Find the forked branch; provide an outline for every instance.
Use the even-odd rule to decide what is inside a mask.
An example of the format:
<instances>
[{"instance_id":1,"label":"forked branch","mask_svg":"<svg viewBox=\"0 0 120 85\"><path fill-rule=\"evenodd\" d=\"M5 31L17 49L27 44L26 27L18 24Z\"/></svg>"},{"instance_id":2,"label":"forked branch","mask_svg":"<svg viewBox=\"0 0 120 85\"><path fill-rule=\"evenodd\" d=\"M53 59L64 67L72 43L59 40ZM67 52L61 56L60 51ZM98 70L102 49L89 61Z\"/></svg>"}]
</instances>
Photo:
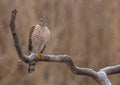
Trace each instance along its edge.
<instances>
[{"instance_id":1,"label":"forked branch","mask_svg":"<svg viewBox=\"0 0 120 85\"><path fill-rule=\"evenodd\" d=\"M84 75L88 76L92 78L96 81L101 85L111 85L111 84L107 76L108 75L113 74L120 73L120 65L116 66L112 66L106 67L97 72L89 68L81 68L75 65L72 60L70 56L66 55L45 55L44 57L40 58L36 57L35 54L28 55L28 56L24 54L22 50L20 45L18 36L17 36L15 23L17 11L15 8L12 12L10 23L10 27L14 42L17 52L19 56L19 59L23 61L27 64L32 61L36 61L51 62L57 62L66 63L71 71L75 74L80 75Z\"/></svg>"}]
</instances>

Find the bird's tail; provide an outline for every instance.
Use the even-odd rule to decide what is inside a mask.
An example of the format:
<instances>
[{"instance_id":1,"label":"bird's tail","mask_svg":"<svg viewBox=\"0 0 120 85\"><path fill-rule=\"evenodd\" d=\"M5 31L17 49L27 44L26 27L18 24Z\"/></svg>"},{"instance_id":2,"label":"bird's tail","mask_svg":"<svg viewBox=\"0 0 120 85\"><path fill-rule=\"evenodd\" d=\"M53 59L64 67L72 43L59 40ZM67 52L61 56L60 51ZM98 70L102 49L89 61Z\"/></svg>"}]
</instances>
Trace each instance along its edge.
<instances>
[{"instance_id":1,"label":"bird's tail","mask_svg":"<svg viewBox=\"0 0 120 85\"><path fill-rule=\"evenodd\" d=\"M28 72L30 74L34 72L35 68L35 66L36 62L34 61L33 61L29 63Z\"/></svg>"}]
</instances>

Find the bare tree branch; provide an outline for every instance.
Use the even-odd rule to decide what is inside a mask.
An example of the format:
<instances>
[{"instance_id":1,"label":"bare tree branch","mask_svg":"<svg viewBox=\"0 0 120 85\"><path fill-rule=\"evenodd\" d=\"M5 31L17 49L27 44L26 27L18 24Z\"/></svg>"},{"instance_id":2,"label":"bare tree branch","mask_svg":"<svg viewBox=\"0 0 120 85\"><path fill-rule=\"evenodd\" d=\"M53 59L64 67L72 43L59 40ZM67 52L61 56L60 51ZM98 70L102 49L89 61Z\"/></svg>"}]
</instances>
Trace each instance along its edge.
<instances>
[{"instance_id":1,"label":"bare tree branch","mask_svg":"<svg viewBox=\"0 0 120 85\"><path fill-rule=\"evenodd\" d=\"M23 53L20 46L18 37L16 33L15 26L15 22L17 10L16 9L12 11L11 19L10 22L10 26L12 34L14 39L14 43L18 54L20 59L24 58L23 57Z\"/></svg>"},{"instance_id":2,"label":"bare tree branch","mask_svg":"<svg viewBox=\"0 0 120 85\"><path fill-rule=\"evenodd\" d=\"M89 68L81 68L75 65L72 60L70 56L66 55L46 55L43 57L36 57L35 54L31 54L28 56L23 53L19 42L19 39L16 32L15 22L17 10L16 9L12 11L12 13L10 23L11 32L13 37L15 46L20 59L26 63L26 64L33 61L40 62L38 61L49 62L55 62L66 63L69 68L71 71L72 72L75 74L80 75L84 75L88 76L92 78L96 81L101 85L111 85L110 81L107 76L108 75L113 74L120 73L120 65L116 66L112 66L106 67L101 69L97 72Z\"/></svg>"},{"instance_id":3,"label":"bare tree branch","mask_svg":"<svg viewBox=\"0 0 120 85\"><path fill-rule=\"evenodd\" d=\"M115 65L117 66L112 66L106 67L100 70L103 71L108 75L120 73L120 65Z\"/></svg>"},{"instance_id":4,"label":"bare tree branch","mask_svg":"<svg viewBox=\"0 0 120 85\"><path fill-rule=\"evenodd\" d=\"M105 72L104 71L100 71L98 72L99 78L98 80L100 85L111 85L110 81L107 76Z\"/></svg>"},{"instance_id":5,"label":"bare tree branch","mask_svg":"<svg viewBox=\"0 0 120 85\"><path fill-rule=\"evenodd\" d=\"M14 44L16 48L17 52L19 56L19 59L26 61L27 61L26 57L23 53L21 49L20 42L19 44L19 39L17 35L16 31L15 27L16 29L15 23L17 11L15 8L12 12L11 16L10 25L11 32L14 40Z\"/></svg>"}]
</instances>

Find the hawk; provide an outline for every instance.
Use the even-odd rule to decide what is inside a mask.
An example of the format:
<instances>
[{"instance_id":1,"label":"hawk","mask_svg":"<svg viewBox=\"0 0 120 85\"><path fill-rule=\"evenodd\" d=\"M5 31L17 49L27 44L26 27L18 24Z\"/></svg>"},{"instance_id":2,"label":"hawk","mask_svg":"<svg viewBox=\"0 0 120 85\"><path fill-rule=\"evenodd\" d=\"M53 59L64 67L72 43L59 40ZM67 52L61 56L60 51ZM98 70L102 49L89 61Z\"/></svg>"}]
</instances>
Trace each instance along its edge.
<instances>
[{"instance_id":1,"label":"hawk","mask_svg":"<svg viewBox=\"0 0 120 85\"><path fill-rule=\"evenodd\" d=\"M29 34L28 51L29 49L30 54L34 53L37 57L43 57L43 54L42 54L45 49L50 37L50 32L47 26L47 23L45 19L40 19L39 25L38 23L37 25L32 27ZM34 71L35 65L36 62L34 61L35 62L30 62L29 65L28 72L31 73Z\"/></svg>"}]
</instances>

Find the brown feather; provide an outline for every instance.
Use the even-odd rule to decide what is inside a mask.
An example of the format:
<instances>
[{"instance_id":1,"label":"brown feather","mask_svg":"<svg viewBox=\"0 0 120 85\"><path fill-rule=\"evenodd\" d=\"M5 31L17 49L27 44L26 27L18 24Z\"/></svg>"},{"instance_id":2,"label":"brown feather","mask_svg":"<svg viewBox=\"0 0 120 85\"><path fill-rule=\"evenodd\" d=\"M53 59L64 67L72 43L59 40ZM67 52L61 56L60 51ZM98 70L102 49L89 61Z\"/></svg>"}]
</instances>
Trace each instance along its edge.
<instances>
[{"instance_id":1,"label":"brown feather","mask_svg":"<svg viewBox=\"0 0 120 85\"><path fill-rule=\"evenodd\" d=\"M35 26L33 26L30 31L29 36L28 47L28 49L31 53L32 49L32 42L31 37L33 32L35 28Z\"/></svg>"}]
</instances>

